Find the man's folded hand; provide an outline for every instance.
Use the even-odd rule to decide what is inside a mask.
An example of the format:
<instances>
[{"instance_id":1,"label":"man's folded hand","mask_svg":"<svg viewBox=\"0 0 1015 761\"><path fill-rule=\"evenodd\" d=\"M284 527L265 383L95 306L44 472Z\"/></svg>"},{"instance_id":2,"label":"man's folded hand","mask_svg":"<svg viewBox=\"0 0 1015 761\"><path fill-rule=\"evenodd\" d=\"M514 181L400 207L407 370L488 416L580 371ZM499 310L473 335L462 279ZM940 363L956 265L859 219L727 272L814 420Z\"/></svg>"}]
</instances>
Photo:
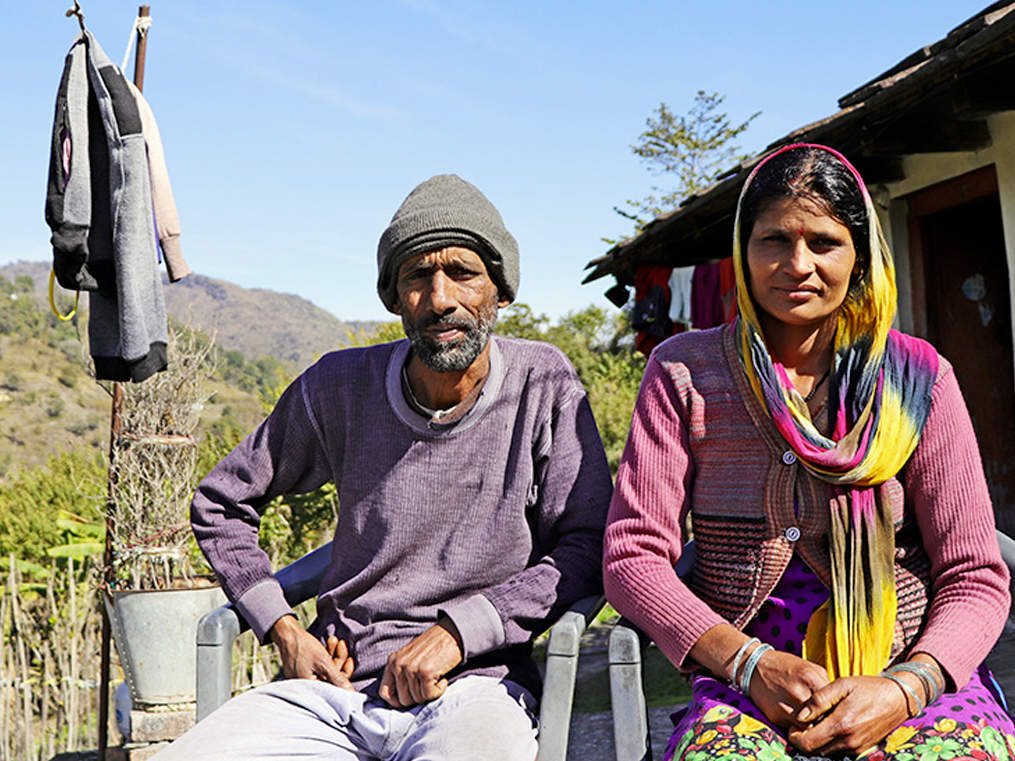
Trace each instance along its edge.
<instances>
[{"instance_id":1,"label":"man's folded hand","mask_svg":"<svg viewBox=\"0 0 1015 761\"><path fill-rule=\"evenodd\" d=\"M328 682L336 686L348 689L354 689L349 679L354 666L345 642L335 637L329 638L327 648L315 637L305 630L293 616L287 615L279 619L270 629L270 636L277 648L282 662L283 672L287 678L312 679Z\"/></svg>"},{"instance_id":2,"label":"man's folded hand","mask_svg":"<svg viewBox=\"0 0 1015 761\"><path fill-rule=\"evenodd\" d=\"M440 697L446 689L448 682L445 675L463 661L463 650L459 633L453 622L447 618L442 618L433 626L390 655L385 666L378 695L394 707L408 707Z\"/></svg>"}]
</instances>

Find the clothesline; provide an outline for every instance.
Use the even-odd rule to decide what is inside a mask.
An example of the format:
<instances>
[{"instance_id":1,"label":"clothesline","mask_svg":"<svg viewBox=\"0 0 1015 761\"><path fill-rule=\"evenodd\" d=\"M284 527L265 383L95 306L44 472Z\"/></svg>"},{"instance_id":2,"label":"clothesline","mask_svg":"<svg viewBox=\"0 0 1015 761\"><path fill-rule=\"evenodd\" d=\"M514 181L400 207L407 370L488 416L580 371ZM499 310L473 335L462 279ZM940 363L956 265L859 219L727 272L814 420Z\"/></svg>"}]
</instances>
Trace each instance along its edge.
<instances>
[{"instance_id":1,"label":"clothesline","mask_svg":"<svg viewBox=\"0 0 1015 761\"><path fill-rule=\"evenodd\" d=\"M125 71L132 51L135 39L138 36L145 37L152 22L151 16L137 16L132 26L122 63L120 68L121 72Z\"/></svg>"}]
</instances>

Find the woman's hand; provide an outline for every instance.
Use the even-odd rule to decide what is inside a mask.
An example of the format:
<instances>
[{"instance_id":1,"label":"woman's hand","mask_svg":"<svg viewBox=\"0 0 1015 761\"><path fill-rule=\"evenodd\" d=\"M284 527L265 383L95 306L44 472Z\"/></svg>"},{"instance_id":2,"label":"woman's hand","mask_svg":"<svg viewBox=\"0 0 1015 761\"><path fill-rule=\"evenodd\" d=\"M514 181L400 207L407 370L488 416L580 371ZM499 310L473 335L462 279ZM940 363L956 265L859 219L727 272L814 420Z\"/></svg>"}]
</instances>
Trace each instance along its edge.
<instances>
[{"instance_id":1,"label":"woman's hand","mask_svg":"<svg viewBox=\"0 0 1015 761\"><path fill-rule=\"evenodd\" d=\"M798 711L811 700L815 692L829 686L828 674L823 667L786 652L772 650L764 654L758 662L750 683L750 697L770 721L780 728L803 727L797 719Z\"/></svg>"},{"instance_id":2,"label":"woman's hand","mask_svg":"<svg viewBox=\"0 0 1015 761\"><path fill-rule=\"evenodd\" d=\"M854 756L876 745L910 716L910 707L905 693L896 683L884 677L858 676L841 678L819 689L804 703L795 717L798 728L789 732L790 743L807 753L824 755L843 753Z\"/></svg>"},{"instance_id":3,"label":"woman's hand","mask_svg":"<svg viewBox=\"0 0 1015 761\"><path fill-rule=\"evenodd\" d=\"M828 674L823 667L786 652L771 650L762 654L756 665L750 684L750 697L770 721L781 728L796 727L796 713L814 691L829 684ZM706 631L693 646L689 654L691 660L703 666L718 677L735 684L739 674L731 674L736 656L749 640L748 636L724 622ZM747 649L741 662L749 658L754 649ZM738 662L738 671L742 671L745 666Z\"/></svg>"}]
</instances>

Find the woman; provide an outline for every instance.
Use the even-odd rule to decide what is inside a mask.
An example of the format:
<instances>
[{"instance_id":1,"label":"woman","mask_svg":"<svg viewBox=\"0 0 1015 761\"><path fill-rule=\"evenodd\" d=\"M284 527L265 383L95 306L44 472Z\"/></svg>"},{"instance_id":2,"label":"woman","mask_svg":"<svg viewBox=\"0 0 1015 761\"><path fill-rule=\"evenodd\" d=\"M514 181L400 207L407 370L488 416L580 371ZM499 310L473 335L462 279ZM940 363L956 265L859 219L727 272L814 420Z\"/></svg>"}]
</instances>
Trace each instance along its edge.
<instances>
[{"instance_id":1,"label":"woman","mask_svg":"<svg viewBox=\"0 0 1015 761\"><path fill-rule=\"evenodd\" d=\"M865 185L847 159L828 147L798 144L778 150L758 164L741 192L733 235L739 319L731 326L673 337L656 349L647 366L611 506L604 563L607 597L618 610L644 629L676 666L692 672L693 701L677 722L666 757L695 759L734 754L773 761L797 754L911 758L1015 758L1015 726L986 685L993 681L980 665L1001 632L1009 608L1008 575L998 552L991 506L970 421L951 367L925 342L890 330L897 302L892 261ZM696 540L695 565L686 585L674 573L688 522Z\"/></svg>"}]
</instances>

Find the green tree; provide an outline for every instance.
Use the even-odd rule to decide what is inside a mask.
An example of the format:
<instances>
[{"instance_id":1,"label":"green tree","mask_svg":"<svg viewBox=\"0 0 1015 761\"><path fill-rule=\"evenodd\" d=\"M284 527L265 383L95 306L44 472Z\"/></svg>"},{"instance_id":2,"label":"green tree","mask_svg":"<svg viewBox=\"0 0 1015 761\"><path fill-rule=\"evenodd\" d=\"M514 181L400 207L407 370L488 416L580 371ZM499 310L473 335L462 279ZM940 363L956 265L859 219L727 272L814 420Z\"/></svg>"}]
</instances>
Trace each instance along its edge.
<instances>
[{"instance_id":1,"label":"green tree","mask_svg":"<svg viewBox=\"0 0 1015 761\"><path fill-rule=\"evenodd\" d=\"M699 90L690 109L683 115L675 114L663 101L646 120L646 128L630 148L648 167L652 174L666 177L666 186L652 186L652 192L642 200L627 200L623 207L614 207L614 212L635 223L635 235L655 218L678 207L680 202L708 186L724 171L747 158L735 141L762 112L756 112L739 124L733 124L726 113L719 109L726 98L718 93ZM608 244L619 241L603 238Z\"/></svg>"},{"instance_id":2,"label":"green tree","mask_svg":"<svg viewBox=\"0 0 1015 761\"><path fill-rule=\"evenodd\" d=\"M630 425L631 417L646 359L634 350L625 313L610 314L595 305L568 313L554 324L544 315L534 313L528 305L516 303L504 310L497 324L497 334L552 343L570 359L587 391L610 466L615 471L619 463Z\"/></svg>"}]
</instances>

